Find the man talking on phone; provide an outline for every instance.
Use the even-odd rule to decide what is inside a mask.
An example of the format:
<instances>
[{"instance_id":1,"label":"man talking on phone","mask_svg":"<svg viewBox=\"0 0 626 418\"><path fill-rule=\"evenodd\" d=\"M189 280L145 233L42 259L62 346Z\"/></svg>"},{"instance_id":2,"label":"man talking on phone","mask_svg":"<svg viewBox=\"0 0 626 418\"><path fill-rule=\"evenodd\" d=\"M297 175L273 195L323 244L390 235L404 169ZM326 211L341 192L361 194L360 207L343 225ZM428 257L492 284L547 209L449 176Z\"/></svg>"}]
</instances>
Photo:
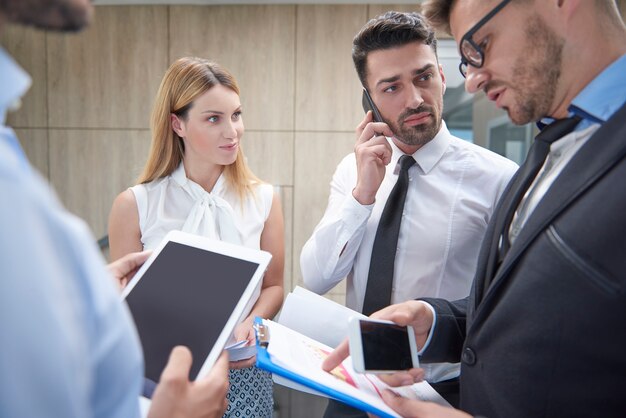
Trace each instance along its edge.
<instances>
[{"instance_id":1,"label":"man talking on phone","mask_svg":"<svg viewBox=\"0 0 626 418\"><path fill-rule=\"evenodd\" d=\"M0 188L2 195L0 206L0 350L0 417L128 418L140 416L139 397L141 391L143 367L139 341L128 311L122 304L114 281L126 280L147 259L148 253L130 254L110 265L108 273L94 240L83 222L63 209L47 185L29 164L13 130L5 125L6 111L14 106L31 84L30 78L0 47ZM228 359L222 355L207 377L190 383L191 354L185 347L175 347L152 399L149 418L203 417L220 418L226 406L228 382ZM6 21L55 30L76 31L88 24L93 13L93 7L88 0L0 0L0 29Z\"/></svg>"},{"instance_id":2,"label":"man talking on phone","mask_svg":"<svg viewBox=\"0 0 626 418\"><path fill-rule=\"evenodd\" d=\"M426 296L452 300L467 296L476 266L479 247L494 209L509 180L517 168L516 164L492 152L451 135L442 119L445 77L437 56L437 42L433 30L419 13L388 12L367 23L354 38L352 55L358 76L381 115L383 121L375 121L370 110L356 129L355 151L340 162L333 176L328 206L322 219L302 250L301 265L304 283L310 289L321 294L327 292L347 276L347 306L368 315L391 304ZM454 405L458 394L458 364L427 365L426 378ZM331 400L326 413L327 417L346 416L360 417L366 414Z\"/></svg>"}]
</instances>

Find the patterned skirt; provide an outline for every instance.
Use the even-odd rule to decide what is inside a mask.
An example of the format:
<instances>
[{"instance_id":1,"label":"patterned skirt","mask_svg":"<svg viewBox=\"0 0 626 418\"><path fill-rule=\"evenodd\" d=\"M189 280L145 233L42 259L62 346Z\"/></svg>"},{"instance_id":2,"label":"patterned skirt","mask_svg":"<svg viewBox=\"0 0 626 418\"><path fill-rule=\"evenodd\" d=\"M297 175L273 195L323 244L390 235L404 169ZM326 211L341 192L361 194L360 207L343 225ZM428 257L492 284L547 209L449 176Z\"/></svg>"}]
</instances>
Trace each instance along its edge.
<instances>
[{"instance_id":1,"label":"patterned skirt","mask_svg":"<svg viewBox=\"0 0 626 418\"><path fill-rule=\"evenodd\" d=\"M227 396L229 404L223 418L272 418L273 414L273 383L271 373L265 371L254 366L251 368L229 370L230 387Z\"/></svg>"}]
</instances>

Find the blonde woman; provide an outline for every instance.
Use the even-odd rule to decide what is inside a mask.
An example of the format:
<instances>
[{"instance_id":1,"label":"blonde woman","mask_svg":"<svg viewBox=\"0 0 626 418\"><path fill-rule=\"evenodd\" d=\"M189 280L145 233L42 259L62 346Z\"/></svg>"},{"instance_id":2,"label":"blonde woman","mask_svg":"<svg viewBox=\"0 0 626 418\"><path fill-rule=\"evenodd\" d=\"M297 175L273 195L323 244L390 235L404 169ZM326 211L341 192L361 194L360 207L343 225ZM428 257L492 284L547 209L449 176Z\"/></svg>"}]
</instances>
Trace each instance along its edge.
<instances>
[{"instance_id":1,"label":"blonde woman","mask_svg":"<svg viewBox=\"0 0 626 418\"><path fill-rule=\"evenodd\" d=\"M216 238L271 252L273 258L264 277L260 295L250 314L235 330L237 341L254 338L252 326L254 317L272 318L279 310L283 300L284 230L280 201L272 186L261 181L247 167L241 145L244 128L238 86L233 76L219 65L200 58L181 58L172 64L166 73L159 89L151 118L152 141L148 159L137 185L121 193L114 202L109 221L110 256L113 261L131 252L154 248L170 230L180 230ZM271 375L253 366L253 359L231 363L229 405L225 416L271 417L273 407Z\"/></svg>"}]
</instances>

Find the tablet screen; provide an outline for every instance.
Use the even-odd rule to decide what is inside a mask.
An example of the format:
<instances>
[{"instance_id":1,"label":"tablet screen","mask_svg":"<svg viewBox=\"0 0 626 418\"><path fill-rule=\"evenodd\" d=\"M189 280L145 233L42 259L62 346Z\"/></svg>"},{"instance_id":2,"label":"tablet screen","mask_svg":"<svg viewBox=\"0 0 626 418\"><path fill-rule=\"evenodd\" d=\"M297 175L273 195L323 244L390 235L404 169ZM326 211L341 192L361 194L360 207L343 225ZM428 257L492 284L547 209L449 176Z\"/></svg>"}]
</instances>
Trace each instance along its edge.
<instances>
[{"instance_id":1,"label":"tablet screen","mask_svg":"<svg viewBox=\"0 0 626 418\"><path fill-rule=\"evenodd\" d=\"M257 269L258 264L248 261L170 241L164 247L126 298L141 340L145 362L145 377L157 383L173 348L177 345L186 345L193 353L193 363L190 373L190 379L194 380Z\"/></svg>"}]
</instances>

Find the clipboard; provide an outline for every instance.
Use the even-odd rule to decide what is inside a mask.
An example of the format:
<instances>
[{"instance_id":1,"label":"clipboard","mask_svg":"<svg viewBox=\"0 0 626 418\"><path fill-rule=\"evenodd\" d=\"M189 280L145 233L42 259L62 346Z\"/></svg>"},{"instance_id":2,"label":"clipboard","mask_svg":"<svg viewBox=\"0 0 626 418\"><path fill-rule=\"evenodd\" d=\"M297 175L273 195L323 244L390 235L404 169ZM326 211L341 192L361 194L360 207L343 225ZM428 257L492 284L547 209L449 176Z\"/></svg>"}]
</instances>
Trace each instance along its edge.
<instances>
[{"instance_id":1,"label":"clipboard","mask_svg":"<svg viewBox=\"0 0 626 418\"><path fill-rule=\"evenodd\" d=\"M270 320L264 320L257 317L254 324L256 336L257 352L256 363L258 367L318 393L323 396L332 398L369 413L386 418L401 417L383 402L381 397L375 393L378 389L371 391L364 391L363 388L358 388L353 378L357 375L352 368L349 358L342 365L348 375L346 381L321 370L321 363L324 357L309 356L305 355L308 347L312 353L331 352L331 348ZM286 350L280 350L284 353L289 351L308 357L301 359L302 367L294 368L290 366L284 357L280 359L271 353L272 336L280 338L279 343ZM360 380L368 381L373 375L358 375ZM301 343L306 347L302 351ZM313 369L317 363L317 371ZM307 371L307 366L311 366Z\"/></svg>"}]
</instances>

